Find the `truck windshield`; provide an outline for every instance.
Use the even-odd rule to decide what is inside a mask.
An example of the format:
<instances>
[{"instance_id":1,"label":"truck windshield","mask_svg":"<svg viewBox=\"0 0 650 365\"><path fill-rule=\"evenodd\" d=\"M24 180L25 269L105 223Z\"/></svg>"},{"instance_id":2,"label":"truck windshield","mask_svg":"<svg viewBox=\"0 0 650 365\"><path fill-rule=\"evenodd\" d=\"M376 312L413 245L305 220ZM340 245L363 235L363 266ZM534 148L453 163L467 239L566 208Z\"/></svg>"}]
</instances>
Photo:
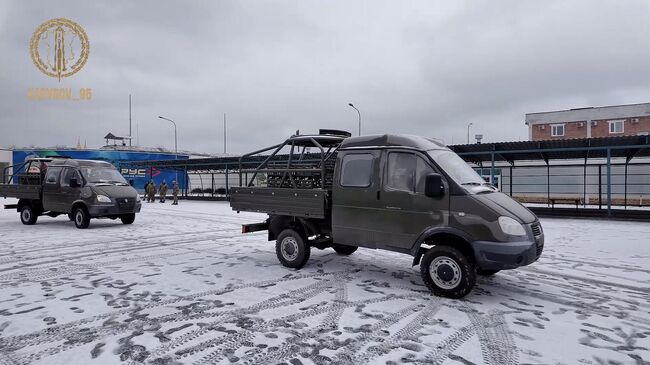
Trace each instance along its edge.
<instances>
[{"instance_id":1,"label":"truck windshield","mask_svg":"<svg viewBox=\"0 0 650 365\"><path fill-rule=\"evenodd\" d=\"M118 184L123 185L128 185L123 177L117 170L108 168L81 167L80 170L86 182L95 184L100 183Z\"/></svg>"},{"instance_id":2,"label":"truck windshield","mask_svg":"<svg viewBox=\"0 0 650 365\"><path fill-rule=\"evenodd\" d=\"M453 179L458 183L462 185L488 185L465 161L452 151L446 150L431 150L427 152L437 164Z\"/></svg>"}]
</instances>

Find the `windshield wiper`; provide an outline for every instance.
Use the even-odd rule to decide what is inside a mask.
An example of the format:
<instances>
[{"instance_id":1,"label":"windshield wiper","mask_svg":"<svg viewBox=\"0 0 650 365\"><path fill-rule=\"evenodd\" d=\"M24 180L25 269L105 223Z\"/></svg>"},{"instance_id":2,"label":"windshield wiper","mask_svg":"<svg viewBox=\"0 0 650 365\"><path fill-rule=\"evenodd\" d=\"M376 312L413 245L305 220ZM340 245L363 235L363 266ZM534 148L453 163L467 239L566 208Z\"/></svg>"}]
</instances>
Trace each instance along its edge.
<instances>
[{"instance_id":1,"label":"windshield wiper","mask_svg":"<svg viewBox=\"0 0 650 365\"><path fill-rule=\"evenodd\" d=\"M473 182L465 182L460 185L466 185L479 186L483 185L483 183Z\"/></svg>"}]
</instances>

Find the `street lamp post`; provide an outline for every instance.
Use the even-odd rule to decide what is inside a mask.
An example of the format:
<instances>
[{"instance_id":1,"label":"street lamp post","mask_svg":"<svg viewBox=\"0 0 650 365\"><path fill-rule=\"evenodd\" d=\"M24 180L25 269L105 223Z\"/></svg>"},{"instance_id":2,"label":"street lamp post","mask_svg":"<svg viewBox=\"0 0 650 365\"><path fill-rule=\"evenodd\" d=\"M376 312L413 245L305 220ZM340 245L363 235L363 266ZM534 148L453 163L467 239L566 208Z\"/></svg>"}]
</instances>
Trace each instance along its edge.
<instances>
[{"instance_id":1,"label":"street lamp post","mask_svg":"<svg viewBox=\"0 0 650 365\"><path fill-rule=\"evenodd\" d=\"M348 105L356 110L358 114L358 134L360 137L361 133L361 115L359 109L358 109L351 103L348 104Z\"/></svg>"},{"instance_id":2,"label":"street lamp post","mask_svg":"<svg viewBox=\"0 0 650 365\"><path fill-rule=\"evenodd\" d=\"M175 151L176 155L178 153L177 144L177 129L176 124L173 120L160 116L158 117L161 119L166 120L172 123L174 127L175 137Z\"/></svg>"},{"instance_id":3,"label":"street lamp post","mask_svg":"<svg viewBox=\"0 0 650 365\"><path fill-rule=\"evenodd\" d=\"M158 117L161 119L166 120L172 123L174 127L174 131L175 149L175 160L179 159L178 158L177 139L177 128L176 124L173 120L160 116ZM175 178L177 183L179 183L178 180L178 174L177 169L175 169L176 171Z\"/></svg>"},{"instance_id":4,"label":"street lamp post","mask_svg":"<svg viewBox=\"0 0 650 365\"><path fill-rule=\"evenodd\" d=\"M473 124L471 121L467 126L467 144L471 143L470 142L470 128Z\"/></svg>"}]
</instances>

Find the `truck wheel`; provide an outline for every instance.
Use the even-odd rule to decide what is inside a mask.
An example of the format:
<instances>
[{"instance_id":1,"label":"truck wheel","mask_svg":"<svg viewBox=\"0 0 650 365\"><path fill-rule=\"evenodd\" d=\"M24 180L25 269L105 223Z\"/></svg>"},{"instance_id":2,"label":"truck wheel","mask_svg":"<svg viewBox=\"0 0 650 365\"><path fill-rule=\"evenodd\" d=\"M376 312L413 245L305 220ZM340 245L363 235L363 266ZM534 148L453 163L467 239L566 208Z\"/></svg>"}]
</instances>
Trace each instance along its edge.
<instances>
[{"instance_id":1,"label":"truck wheel","mask_svg":"<svg viewBox=\"0 0 650 365\"><path fill-rule=\"evenodd\" d=\"M338 244L333 244L332 246L336 253L340 255L349 255L355 252L358 248L359 247L346 245Z\"/></svg>"},{"instance_id":2,"label":"truck wheel","mask_svg":"<svg viewBox=\"0 0 650 365\"><path fill-rule=\"evenodd\" d=\"M21 222L25 225L33 225L36 223L38 216L30 205L26 205L21 209L20 214Z\"/></svg>"},{"instance_id":3,"label":"truck wheel","mask_svg":"<svg viewBox=\"0 0 650 365\"><path fill-rule=\"evenodd\" d=\"M292 229L284 229L278 236L276 242L276 254L279 260L284 266L298 269L304 266L307 262L310 256L310 246L307 244L305 239L299 233Z\"/></svg>"},{"instance_id":4,"label":"truck wheel","mask_svg":"<svg viewBox=\"0 0 650 365\"><path fill-rule=\"evenodd\" d=\"M452 247L446 246L435 246L426 252L420 264L421 275L425 284L435 295L455 299L462 298L470 292L475 284L476 280L476 273L472 264L460 251Z\"/></svg>"},{"instance_id":5,"label":"truck wheel","mask_svg":"<svg viewBox=\"0 0 650 365\"><path fill-rule=\"evenodd\" d=\"M83 229L88 228L90 221L90 217L88 213L84 207L79 206L74 209L73 214L75 226L80 229Z\"/></svg>"},{"instance_id":6,"label":"truck wheel","mask_svg":"<svg viewBox=\"0 0 650 365\"><path fill-rule=\"evenodd\" d=\"M125 214L120 216L120 218L123 224L128 225L132 224L134 221L136 216L135 213L130 213L132 214Z\"/></svg>"},{"instance_id":7,"label":"truck wheel","mask_svg":"<svg viewBox=\"0 0 650 365\"><path fill-rule=\"evenodd\" d=\"M494 275L500 271L501 270L489 270L477 269L477 274L483 276L490 276Z\"/></svg>"}]
</instances>

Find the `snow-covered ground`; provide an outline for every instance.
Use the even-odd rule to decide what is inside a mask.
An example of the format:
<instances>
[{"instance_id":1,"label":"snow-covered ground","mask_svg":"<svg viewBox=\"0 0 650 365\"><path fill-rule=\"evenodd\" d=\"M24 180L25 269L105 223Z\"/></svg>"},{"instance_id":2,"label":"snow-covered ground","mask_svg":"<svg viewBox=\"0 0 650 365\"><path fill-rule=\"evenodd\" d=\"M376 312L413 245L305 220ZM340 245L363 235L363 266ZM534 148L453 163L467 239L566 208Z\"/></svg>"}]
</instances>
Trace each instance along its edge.
<instances>
[{"instance_id":1,"label":"snow-covered ground","mask_svg":"<svg viewBox=\"0 0 650 365\"><path fill-rule=\"evenodd\" d=\"M367 363L522 364L647 364L650 359L650 223L556 219L542 219L547 239L543 257L531 266L480 279L473 293L461 301L432 297L423 286L417 267L412 269L410 256L362 248L349 257L338 256L331 250L313 250L310 262L301 270L288 269L278 264L273 246L262 233L240 235L240 223L260 221L264 216L231 212L226 203L181 201L181 205L145 204L134 225L125 227L119 221L93 220L88 230L79 230L65 217L41 217L35 226L23 226L15 211L0 211L0 364L191 363L286 364L313 363Z\"/></svg>"}]
</instances>

